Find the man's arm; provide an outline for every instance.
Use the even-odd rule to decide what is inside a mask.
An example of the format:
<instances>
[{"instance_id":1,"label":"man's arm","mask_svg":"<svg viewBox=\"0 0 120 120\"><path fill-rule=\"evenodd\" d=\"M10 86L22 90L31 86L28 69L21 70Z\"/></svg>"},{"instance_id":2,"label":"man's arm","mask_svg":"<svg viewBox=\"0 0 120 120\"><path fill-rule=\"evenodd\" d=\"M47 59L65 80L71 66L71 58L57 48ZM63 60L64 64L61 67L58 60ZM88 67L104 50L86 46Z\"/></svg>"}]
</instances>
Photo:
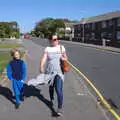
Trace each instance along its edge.
<instances>
[{"instance_id":1,"label":"man's arm","mask_svg":"<svg viewBox=\"0 0 120 120\"><path fill-rule=\"evenodd\" d=\"M68 60L68 58L66 54L67 53L63 53L61 59L64 60Z\"/></svg>"},{"instance_id":2,"label":"man's arm","mask_svg":"<svg viewBox=\"0 0 120 120\"><path fill-rule=\"evenodd\" d=\"M62 51L63 51L61 59L64 60L68 60L68 59L65 48L66 47L62 46Z\"/></svg>"},{"instance_id":3,"label":"man's arm","mask_svg":"<svg viewBox=\"0 0 120 120\"><path fill-rule=\"evenodd\" d=\"M40 61L40 72L43 73L44 71L44 66L46 62L47 58L47 53L44 53Z\"/></svg>"}]
</instances>

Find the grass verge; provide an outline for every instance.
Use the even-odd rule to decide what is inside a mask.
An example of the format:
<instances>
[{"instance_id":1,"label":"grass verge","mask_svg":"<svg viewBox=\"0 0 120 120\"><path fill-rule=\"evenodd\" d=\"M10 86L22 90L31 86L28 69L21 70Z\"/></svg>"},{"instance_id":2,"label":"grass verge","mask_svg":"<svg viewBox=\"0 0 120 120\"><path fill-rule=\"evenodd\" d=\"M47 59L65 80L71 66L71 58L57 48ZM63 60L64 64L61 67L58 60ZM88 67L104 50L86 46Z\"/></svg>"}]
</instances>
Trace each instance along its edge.
<instances>
[{"instance_id":1,"label":"grass verge","mask_svg":"<svg viewBox=\"0 0 120 120\"><path fill-rule=\"evenodd\" d=\"M6 65L10 59L10 53L8 52L0 52L0 74L2 71L6 66Z\"/></svg>"},{"instance_id":2,"label":"grass verge","mask_svg":"<svg viewBox=\"0 0 120 120\"><path fill-rule=\"evenodd\" d=\"M13 48L22 47L22 45L20 44L0 44L0 48Z\"/></svg>"},{"instance_id":3,"label":"grass verge","mask_svg":"<svg viewBox=\"0 0 120 120\"><path fill-rule=\"evenodd\" d=\"M9 51L5 52L0 52L0 75L4 69L4 67L5 69L7 64L11 58L10 53ZM21 53L21 54L23 58L24 52Z\"/></svg>"}]
</instances>

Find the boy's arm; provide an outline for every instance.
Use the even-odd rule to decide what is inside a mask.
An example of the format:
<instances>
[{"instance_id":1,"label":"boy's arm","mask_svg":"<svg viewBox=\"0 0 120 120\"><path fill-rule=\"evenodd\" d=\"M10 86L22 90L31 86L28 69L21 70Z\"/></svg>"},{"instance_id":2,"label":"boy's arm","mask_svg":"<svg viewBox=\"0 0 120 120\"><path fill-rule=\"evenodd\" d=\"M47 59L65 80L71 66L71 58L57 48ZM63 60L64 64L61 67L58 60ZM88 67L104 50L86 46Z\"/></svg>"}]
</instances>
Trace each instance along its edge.
<instances>
[{"instance_id":1,"label":"boy's arm","mask_svg":"<svg viewBox=\"0 0 120 120\"><path fill-rule=\"evenodd\" d=\"M7 66L7 76L9 80L13 80L12 73L12 69L9 63Z\"/></svg>"}]
</instances>

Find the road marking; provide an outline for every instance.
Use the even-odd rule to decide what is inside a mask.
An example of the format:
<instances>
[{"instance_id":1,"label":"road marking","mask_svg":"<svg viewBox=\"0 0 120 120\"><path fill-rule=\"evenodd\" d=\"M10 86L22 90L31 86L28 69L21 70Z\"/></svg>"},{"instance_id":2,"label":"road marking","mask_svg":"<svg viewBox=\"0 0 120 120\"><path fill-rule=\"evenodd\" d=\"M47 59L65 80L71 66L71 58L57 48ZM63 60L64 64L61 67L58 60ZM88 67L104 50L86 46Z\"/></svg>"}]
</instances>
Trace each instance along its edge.
<instances>
[{"instance_id":1,"label":"road marking","mask_svg":"<svg viewBox=\"0 0 120 120\"><path fill-rule=\"evenodd\" d=\"M84 96L86 94L81 93L77 93L78 96Z\"/></svg>"},{"instance_id":2,"label":"road marking","mask_svg":"<svg viewBox=\"0 0 120 120\"><path fill-rule=\"evenodd\" d=\"M110 53L116 54L120 54L120 52L114 51L108 49L100 48L94 48L97 50L104 51Z\"/></svg>"},{"instance_id":3,"label":"road marking","mask_svg":"<svg viewBox=\"0 0 120 120\"><path fill-rule=\"evenodd\" d=\"M23 58L26 58L27 56L31 59L33 60L33 58L27 50L26 49L25 54Z\"/></svg>"},{"instance_id":4,"label":"road marking","mask_svg":"<svg viewBox=\"0 0 120 120\"><path fill-rule=\"evenodd\" d=\"M78 69L70 62L68 60L68 62L72 67L72 68L78 72L86 81L92 88L95 92L97 95L98 97L99 95L99 98L103 104L112 115L118 120L120 120L120 115L117 114L112 108L109 104L105 99L101 93L99 91L94 85L91 81L92 80L90 80Z\"/></svg>"}]
</instances>

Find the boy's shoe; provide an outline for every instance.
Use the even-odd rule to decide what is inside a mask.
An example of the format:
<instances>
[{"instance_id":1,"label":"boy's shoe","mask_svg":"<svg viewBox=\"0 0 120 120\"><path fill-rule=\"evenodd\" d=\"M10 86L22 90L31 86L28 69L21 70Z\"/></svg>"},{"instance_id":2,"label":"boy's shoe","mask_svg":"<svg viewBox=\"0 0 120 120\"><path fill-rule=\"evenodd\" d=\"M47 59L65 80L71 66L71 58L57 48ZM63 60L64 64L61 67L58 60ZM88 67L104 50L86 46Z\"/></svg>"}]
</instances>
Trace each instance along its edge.
<instances>
[{"instance_id":1,"label":"boy's shoe","mask_svg":"<svg viewBox=\"0 0 120 120\"><path fill-rule=\"evenodd\" d=\"M15 104L15 109L19 109L20 105L21 104Z\"/></svg>"},{"instance_id":2,"label":"boy's shoe","mask_svg":"<svg viewBox=\"0 0 120 120\"><path fill-rule=\"evenodd\" d=\"M57 113L59 116L63 116L63 109L62 108L58 108Z\"/></svg>"}]
</instances>

